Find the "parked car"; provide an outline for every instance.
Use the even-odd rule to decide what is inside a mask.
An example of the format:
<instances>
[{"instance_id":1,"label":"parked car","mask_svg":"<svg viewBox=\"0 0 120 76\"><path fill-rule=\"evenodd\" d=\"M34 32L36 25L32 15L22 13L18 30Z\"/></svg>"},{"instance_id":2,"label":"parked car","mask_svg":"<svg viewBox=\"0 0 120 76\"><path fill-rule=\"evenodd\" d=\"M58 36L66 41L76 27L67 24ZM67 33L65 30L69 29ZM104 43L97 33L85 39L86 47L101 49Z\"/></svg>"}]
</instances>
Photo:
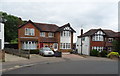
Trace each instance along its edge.
<instances>
[{"instance_id":1,"label":"parked car","mask_svg":"<svg viewBox=\"0 0 120 76\"><path fill-rule=\"evenodd\" d=\"M44 47L39 50L39 54L43 56L54 56L54 52L52 51L53 50L48 47Z\"/></svg>"}]
</instances>

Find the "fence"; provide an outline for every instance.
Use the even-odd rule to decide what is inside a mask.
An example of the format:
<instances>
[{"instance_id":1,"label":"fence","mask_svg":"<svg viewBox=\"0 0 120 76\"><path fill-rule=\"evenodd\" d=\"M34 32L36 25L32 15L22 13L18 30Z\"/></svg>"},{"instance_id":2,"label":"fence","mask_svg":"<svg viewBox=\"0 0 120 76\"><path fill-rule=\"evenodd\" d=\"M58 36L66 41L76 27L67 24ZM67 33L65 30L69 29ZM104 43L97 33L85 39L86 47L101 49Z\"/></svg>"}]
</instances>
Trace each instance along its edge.
<instances>
[{"instance_id":1,"label":"fence","mask_svg":"<svg viewBox=\"0 0 120 76\"><path fill-rule=\"evenodd\" d=\"M5 62L5 51L4 50L0 50L0 61Z\"/></svg>"},{"instance_id":2,"label":"fence","mask_svg":"<svg viewBox=\"0 0 120 76\"><path fill-rule=\"evenodd\" d=\"M18 49L18 44L5 44L4 47L7 48L11 48Z\"/></svg>"},{"instance_id":3,"label":"fence","mask_svg":"<svg viewBox=\"0 0 120 76\"><path fill-rule=\"evenodd\" d=\"M21 57L28 58L29 60L30 56L30 52L28 51L21 50L10 48L5 48L5 50L4 48L5 52L11 54L16 55Z\"/></svg>"}]
</instances>

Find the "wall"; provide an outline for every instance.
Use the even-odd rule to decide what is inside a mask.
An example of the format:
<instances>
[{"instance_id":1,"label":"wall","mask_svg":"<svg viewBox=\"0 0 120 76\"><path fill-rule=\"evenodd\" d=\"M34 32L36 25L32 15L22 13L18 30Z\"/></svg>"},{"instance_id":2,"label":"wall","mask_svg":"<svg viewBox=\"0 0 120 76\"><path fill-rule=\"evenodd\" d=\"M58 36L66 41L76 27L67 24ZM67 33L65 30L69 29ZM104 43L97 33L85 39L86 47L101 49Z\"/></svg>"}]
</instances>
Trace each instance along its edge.
<instances>
[{"instance_id":1,"label":"wall","mask_svg":"<svg viewBox=\"0 0 120 76\"><path fill-rule=\"evenodd\" d=\"M1 28L0 34L0 38L2 43L0 44L2 44L1 47L3 50L4 48L4 24L2 23L0 23L0 28L1 26L0 30Z\"/></svg>"},{"instance_id":2,"label":"wall","mask_svg":"<svg viewBox=\"0 0 120 76\"><path fill-rule=\"evenodd\" d=\"M33 25L30 23L29 23L25 25L19 29L18 30L18 48L21 49L22 44L20 43L22 42L20 42L22 38L19 37L33 37L33 39L37 39L35 38L38 37L40 37L40 33L38 29ZM35 34L36 35L32 36L25 35L25 28L34 28L35 29L34 32L35 30ZM40 40L41 39L37 38L38 40L39 42Z\"/></svg>"},{"instance_id":3,"label":"wall","mask_svg":"<svg viewBox=\"0 0 120 76\"><path fill-rule=\"evenodd\" d=\"M85 37L85 41L82 41L83 45L82 46L82 54L89 55L90 55L90 38L89 37ZM78 49L78 53L81 54L81 38L78 38L76 44L76 49Z\"/></svg>"}]
</instances>

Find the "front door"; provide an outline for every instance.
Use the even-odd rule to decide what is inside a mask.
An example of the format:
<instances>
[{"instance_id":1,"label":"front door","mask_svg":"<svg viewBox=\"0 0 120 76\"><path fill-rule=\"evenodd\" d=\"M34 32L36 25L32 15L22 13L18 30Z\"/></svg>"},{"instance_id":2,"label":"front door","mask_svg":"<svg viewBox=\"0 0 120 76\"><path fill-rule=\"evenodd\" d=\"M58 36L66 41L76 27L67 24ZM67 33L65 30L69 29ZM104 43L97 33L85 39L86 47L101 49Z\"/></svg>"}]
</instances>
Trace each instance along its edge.
<instances>
[{"instance_id":1,"label":"front door","mask_svg":"<svg viewBox=\"0 0 120 76\"><path fill-rule=\"evenodd\" d=\"M40 48L42 48L43 47L43 43L40 43Z\"/></svg>"}]
</instances>

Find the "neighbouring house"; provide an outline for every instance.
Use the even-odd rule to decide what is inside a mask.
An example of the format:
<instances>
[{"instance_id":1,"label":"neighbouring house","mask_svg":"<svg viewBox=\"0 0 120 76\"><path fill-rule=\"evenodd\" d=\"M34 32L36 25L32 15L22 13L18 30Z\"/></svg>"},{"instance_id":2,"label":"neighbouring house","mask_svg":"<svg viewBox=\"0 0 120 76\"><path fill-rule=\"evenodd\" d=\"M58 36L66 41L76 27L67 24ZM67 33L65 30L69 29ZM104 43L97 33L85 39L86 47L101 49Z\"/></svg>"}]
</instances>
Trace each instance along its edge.
<instances>
[{"instance_id":1,"label":"neighbouring house","mask_svg":"<svg viewBox=\"0 0 120 76\"><path fill-rule=\"evenodd\" d=\"M18 31L18 47L19 49L30 50L34 50L39 49L43 47L49 47L56 51L56 50L64 52L67 52L73 48L73 33L77 32L71 27L69 23L64 25L60 27L54 24L39 23L33 22L30 20L24 24L19 26Z\"/></svg>"},{"instance_id":2,"label":"neighbouring house","mask_svg":"<svg viewBox=\"0 0 120 76\"><path fill-rule=\"evenodd\" d=\"M98 51L102 51L105 50L109 52L110 51L112 51L112 46L113 48L112 42L116 37L115 36L116 34L117 33L111 30L106 30L99 28L101 29L92 29L86 32L81 36L81 35L77 37L76 47L78 51L79 54L81 54L81 50L82 50L82 54L89 55L90 55L90 51L94 49ZM82 43L82 47L81 46ZM82 42L81 41L82 39Z\"/></svg>"},{"instance_id":3,"label":"neighbouring house","mask_svg":"<svg viewBox=\"0 0 120 76\"><path fill-rule=\"evenodd\" d=\"M0 49L4 49L4 26L3 22L4 22L2 17L0 17Z\"/></svg>"}]
</instances>

